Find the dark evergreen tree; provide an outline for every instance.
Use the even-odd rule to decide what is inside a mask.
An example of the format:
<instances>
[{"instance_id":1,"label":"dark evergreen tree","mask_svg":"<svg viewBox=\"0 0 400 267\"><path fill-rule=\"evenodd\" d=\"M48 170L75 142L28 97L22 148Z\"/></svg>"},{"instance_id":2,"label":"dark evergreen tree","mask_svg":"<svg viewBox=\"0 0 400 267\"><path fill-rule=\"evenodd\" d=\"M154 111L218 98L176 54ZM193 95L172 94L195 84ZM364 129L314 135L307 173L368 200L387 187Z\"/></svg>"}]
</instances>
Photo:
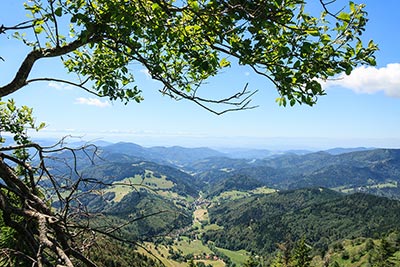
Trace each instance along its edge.
<instances>
[{"instance_id":1,"label":"dark evergreen tree","mask_svg":"<svg viewBox=\"0 0 400 267\"><path fill-rule=\"evenodd\" d=\"M303 237L295 243L294 247L291 252L290 262L289 266L294 267L306 267L310 266L310 263L312 258L310 257L311 247L306 244L305 237Z\"/></svg>"}]
</instances>

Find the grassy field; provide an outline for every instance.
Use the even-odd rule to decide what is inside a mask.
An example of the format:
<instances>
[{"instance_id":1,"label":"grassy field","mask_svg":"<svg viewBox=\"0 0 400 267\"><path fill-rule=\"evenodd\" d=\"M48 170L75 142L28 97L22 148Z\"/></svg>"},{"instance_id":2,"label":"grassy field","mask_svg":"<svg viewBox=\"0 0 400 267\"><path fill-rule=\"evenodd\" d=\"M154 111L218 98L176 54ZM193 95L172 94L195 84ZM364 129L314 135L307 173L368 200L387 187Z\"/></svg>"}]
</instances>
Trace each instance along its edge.
<instances>
[{"instance_id":1,"label":"grassy field","mask_svg":"<svg viewBox=\"0 0 400 267\"><path fill-rule=\"evenodd\" d=\"M200 240L188 241L188 238L184 238L179 241L174 241L174 245L168 246L160 245L156 246L152 243L145 243L146 250L142 248L137 249L139 252L149 256L155 258L159 259L166 267L188 267L188 262L179 262L168 258L170 255L169 251L171 248L175 251L179 251L184 256L191 254L196 255L208 255L213 253L207 246L203 245ZM221 260L216 260L198 259L193 262L203 262L207 265L209 264L214 267L224 267L225 263Z\"/></svg>"},{"instance_id":2,"label":"grassy field","mask_svg":"<svg viewBox=\"0 0 400 267\"><path fill-rule=\"evenodd\" d=\"M233 190L229 191L225 191L220 194L212 199L214 202L218 202L222 200L235 200L243 198L250 196L254 194L270 194L276 192L276 190L263 186L264 187L259 187L249 191L243 192L244 191Z\"/></svg>"},{"instance_id":3,"label":"grassy field","mask_svg":"<svg viewBox=\"0 0 400 267\"><path fill-rule=\"evenodd\" d=\"M225 265L225 263L221 260L213 261L215 260L197 260L193 261L196 263L198 262L202 262L206 265L210 264L211 265L214 267L224 267Z\"/></svg>"},{"instance_id":4,"label":"grassy field","mask_svg":"<svg viewBox=\"0 0 400 267\"><path fill-rule=\"evenodd\" d=\"M168 249L164 246L157 246L157 249L154 244L150 243L145 243L145 246L146 250L142 248L139 248L138 251L139 252L148 256L159 260L167 267L186 267L189 265L186 263L181 263L167 258L169 254Z\"/></svg>"},{"instance_id":5,"label":"grassy field","mask_svg":"<svg viewBox=\"0 0 400 267\"><path fill-rule=\"evenodd\" d=\"M151 243L146 243L145 246L149 253L143 249L139 249L139 251L147 255L151 255L157 258L163 262L166 267L188 267L188 262L178 262L168 258L170 249L184 256L187 255L191 255L195 256L202 255L202 257L213 254L212 251L199 240L189 241L189 237L182 237L179 241L175 240L172 245L167 246L161 245L156 246ZM329 258L330 265L331 264L336 261L341 267L368 267L370 266L368 262L370 255L366 250L367 239L363 238L353 240L345 240L341 242L341 247L334 250L330 249L325 259ZM216 247L216 249L221 253L226 255L234 263L239 267L243 265L249 258L250 253L244 250L234 251ZM225 263L218 259L219 260L198 259L194 258L194 262L203 262L207 265L209 264L214 267L224 267ZM319 256L315 256L311 262L310 267L319 267L324 266L324 260ZM395 264L398 264L400 260L400 250L391 258ZM380 246L380 240L373 240L375 246Z\"/></svg>"},{"instance_id":6,"label":"grassy field","mask_svg":"<svg viewBox=\"0 0 400 267\"><path fill-rule=\"evenodd\" d=\"M133 177L126 178L118 182L113 183L113 185L105 190L105 193L110 192L115 193L114 201L119 202L123 197L136 189L141 188L141 187L160 192L164 190L172 188L175 184L173 182L166 179L166 176L161 176L161 178L158 178L153 175L153 172L146 170L145 177L141 175L136 175ZM170 192L172 198L174 193Z\"/></svg>"},{"instance_id":7,"label":"grassy field","mask_svg":"<svg viewBox=\"0 0 400 267\"><path fill-rule=\"evenodd\" d=\"M367 188L372 188L370 189L374 188L378 189L387 188L396 188L398 185L399 184L395 181L391 182L389 182L375 185L367 186Z\"/></svg>"},{"instance_id":8,"label":"grassy field","mask_svg":"<svg viewBox=\"0 0 400 267\"><path fill-rule=\"evenodd\" d=\"M146 243L146 249L151 252L154 256L158 258L163 262L165 266L170 267L187 267L189 263L185 262L179 262L169 259L168 260L169 252L168 252L171 247L174 251L179 251L183 255L187 255L191 254L195 256L202 255L210 255L214 253L199 240L188 241L188 238L183 238L179 241L174 241L173 245L169 247L162 245L158 245L156 249L154 244L150 243ZM243 250L237 251L233 251L221 248L217 248L218 251L224 254L230 258L232 262L239 266L240 266L248 260L249 256L249 252ZM207 265L209 264L214 267L224 267L225 263L221 260L216 260L198 259L193 262L203 262ZM151 255L143 249L139 249L139 252L149 255Z\"/></svg>"},{"instance_id":9,"label":"grassy field","mask_svg":"<svg viewBox=\"0 0 400 267\"><path fill-rule=\"evenodd\" d=\"M255 194L269 194L273 193L277 191L276 189L272 189L264 186L263 187L259 187L248 192Z\"/></svg>"},{"instance_id":10,"label":"grassy field","mask_svg":"<svg viewBox=\"0 0 400 267\"><path fill-rule=\"evenodd\" d=\"M213 198L213 201L216 202L223 200L235 200L250 196L251 195L247 192L245 192L234 190L230 190L232 191L225 191Z\"/></svg>"},{"instance_id":11,"label":"grassy field","mask_svg":"<svg viewBox=\"0 0 400 267\"><path fill-rule=\"evenodd\" d=\"M207 222L209 221L208 210L203 208L198 208L200 209L196 209L193 214L194 214L194 221L203 222Z\"/></svg>"},{"instance_id":12,"label":"grassy field","mask_svg":"<svg viewBox=\"0 0 400 267\"><path fill-rule=\"evenodd\" d=\"M182 251L183 255L193 254L194 255L199 255L204 253L207 254L212 254L212 252L208 247L203 244L201 240L196 240L190 241L190 242L186 240L181 240L183 241L179 241L173 246L177 249L181 251Z\"/></svg>"},{"instance_id":13,"label":"grassy field","mask_svg":"<svg viewBox=\"0 0 400 267\"><path fill-rule=\"evenodd\" d=\"M249 253L246 251L245 250L233 251L221 248L217 248L218 251L224 254L230 258L232 262L239 266L245 263L249 258Z\"/></svg>"},{"instance_id":14,"label":"grassy field","mask_svg":"<svg viewBox=\"0 0 400 267\"><path fill-rule=\"evenodd\" d=\"M363 186L360 188L369 189L378 189L391 188L395 188L399 185L398 184L396 181L393 181L389 182L377 184ZM351 193L355 192L358 188L349 187L343 186L338 187L332 188L333 190L345 193Z\"/></svg>"},{"instance_id":15,"label":"grassy field","mask_svg":"<svg viewBox=\"0 0 400 267\"><path fill-rule=\"evenodd\" d=\"M208 224L210 225L205 225L204 227L204 231L214 231L223 229L223 227L216 224Z\"/></svg>"}]
</instances>

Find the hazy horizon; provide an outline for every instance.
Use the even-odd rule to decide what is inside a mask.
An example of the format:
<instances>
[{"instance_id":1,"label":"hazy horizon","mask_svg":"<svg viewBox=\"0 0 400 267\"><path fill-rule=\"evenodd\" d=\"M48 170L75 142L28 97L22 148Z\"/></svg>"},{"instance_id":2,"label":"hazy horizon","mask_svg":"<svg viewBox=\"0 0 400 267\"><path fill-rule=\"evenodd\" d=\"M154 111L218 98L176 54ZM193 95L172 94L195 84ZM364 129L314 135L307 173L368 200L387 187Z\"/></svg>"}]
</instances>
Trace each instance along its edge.
<instances>
[{"instance_id":1,"label":"hazy horizon","mask_svg":"<svg viewBox=\"0 0 400 267\"><path fill-rule=\"evenodd\" d=\"M85 142L107 142L112 143L125 142L134 143L144 147L164 146L168 147L175 146L180 146L190 148L203 147L207 147L220 150L229 149L257 149L281 151L288 150L307 150L314 151L325 150L335 148L356 148L360 147L371 148L387 148L396 149L400 148L400 138L387 138L383 139L361 138L340 138L318 137L271 137L249 136L227 136L191 135L183 134L177 135L169 134L141 133L126 133L102 135L101 133L85 133L73 132L70 134L66 134L42 131L42 133L32 133L33 140L52 142L57 143L62 137L69 136L66 143Z\"/></svg>"}]
</instances>

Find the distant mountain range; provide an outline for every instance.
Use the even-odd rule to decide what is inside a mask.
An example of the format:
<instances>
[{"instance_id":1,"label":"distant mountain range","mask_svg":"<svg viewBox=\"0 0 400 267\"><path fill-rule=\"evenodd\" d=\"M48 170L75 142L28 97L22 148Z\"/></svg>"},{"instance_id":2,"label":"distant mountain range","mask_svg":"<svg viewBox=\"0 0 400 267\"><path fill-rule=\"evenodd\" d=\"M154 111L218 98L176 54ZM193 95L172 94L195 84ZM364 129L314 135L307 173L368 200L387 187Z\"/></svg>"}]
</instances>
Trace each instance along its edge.
<instances>
[{"instance_id":1,"label":"distant mountain range","mask_svg":"<svg viewBox=\"0 0 400 267\"><path fill-rule=\"evenodd\" d=\"M162 163L175 165L178 166L187 164L203 159L203 158L218 157L224 156L224 154L215 150L208 148L186 148L178 146L168 147L160 147L162 146L146 148L136 144L132 143L127 143L121 142L119 143L113 144L106 146L101 147L101 150L107 153L115 153L124 154L151 161L154 161Z\"/></svg>"},{"instance_id":2,"label":"distant mountain range","mask_svg":"<svg viewBox=\"0 0 400 267\"><path fill-rule=\"evenodd\" d=\"M177 162L186 161L190 161L197 160L201 158L212 157L223 157L247 159L263 159L288 154L303 155L316 152L316 150L278 150L239 148L215 148L213 149L205 147L193 148L189 148L178 146L164 146L144 147L131 142L121 142L115 143L103 140L82 140L79 138L66 138L64 144L73 148L91 144L104 148L105 146L109 150L114 150L114 152L125 153L138 157L144 156L142 157L149 159L152 157L156 159L160 158L160 154L162 154L169 160L177 158ZM329 149L324 151L330 154L335 155L352 152L359 151L373 150L374 148L359 147L351 148L342 148L341 147ZM36 138L32 140L44 146L51 146L58 143L60 139L50 138ZM7 138L5 145L12 145L12 138Z\"/></svg>"},{"instance_id":3,"label":"distant mountain range","mask_svg":"<svg viewBox=\"0 0 400 267\"><path fill-rule=\"evenodd\" d=\"M394 149L351 148L338 148L317 152L297 151L297 154L292 151L276 153L266 150L239 150L219 151L208 148L186 148L177 146L169 147L152 147L148 148L132 143L121 142L98 147L99 156L95 165L88 158L86 153L80 152L76 153L78 169L93 177L104 179L109 182L126 178L132 169L131 165L138 162L146 162L146 168L153 170L158 169L168 173L176 172L172 175L167 175L170 180L176 176L181 177L182 181L175 183L186 187L189 195L193 195L201 187L203 191L211 189L217 184L226 179L241 177L248 181L257 181L257 184L280 190L319 186L345 191L363 191L381 195L393 196L400 195L397 184L400 180L400 150ZM57 157L64 157L64 161L55 161L51 163L53 169L63 171L67 162L70 166L73 162L68 156L68 152L57 154ZM92 153L94 148L88 148Z\"/></svg>"},{"instance_id":4,"label":"distant mountain range","mask_svg":"<svg viewBox=\"0 0 400 267\"><path fill-rule=\"evenodd\" d=\"M110 182L127 177L131 168L127 167L138 162L146 162L146 167L152 170L159 169L170 174L173 169L176 175L168 175L169 179L188 176L176 184L184 186L190 191L196 191L200 188L209 190L226 179L241 177L248 181L257 181L257 184L280 190L320 186L345 191L364 191L380 195L395 196L400 194L397 184L400 182L400 150L394 149L350 148L338 148L317 152L298 151L297 155L293 151L275 154L267 150L232 150L223 152L208 148L186 148L177 146L169 147L152 147L148 148L132 143L107 144L98 148L99 158L97 165L93 165L82 152L77 153L79 169L85 169L85 173L93 177L100 177ZM53 169L62 169L59 163L54 163ZM104 172L111 174L105 176ZM249 189L243 184L245 190ZM170 170L165 170L168 165ZM117 167L121 165L126 167Z\"/></svg>"},{"instance_id":5,"label":"distant mountain range","mask_svg":"<svg viewBox=\"0 0 400 267\"><path fill-rule=\"evenodd\" d=\"M323 252L327 251L328 246L345 238L353 239L359 237L379 237L387 233L400 230L400 202L395 199L400 199L400 149L338 148L316 152L301 151L271 152L267 150L217 150L208 148L160 147L147 148L133 143L115 143L97 147L97 151L92 147L75 153L75 159L69 151L54 154L48 163L51 170L66 176L72 174L62 184L74 182L80 176L99 183L84 182L79 185L79 204L85 205L89 211L101 213L95 223L101 226L110 224L123 225L133 218L154 214L159 214L128 226L118 233L123 237L141 238L141 234L148 237L167 234L174 230L187 234L189 238L202 238L204 245L210 240L217 246L234 250L244 249L257 253L269 253L275 250L277 243L290 239L297 239L305 235L315 248ZM205 213L201 219L203 228L194 222L196 208ZM51 181L43 179L42 187ZM90 157L96 151L96 156Z\"/></svg>"},{"instance_id":6,"label":"distant mountain range","mask_svg":"<svg viewBox=\"0 0 400 267\"><path fill-rule=\"evenodd\" d=\"M169 160L174 160L179 163L190 162L205 158L216 157L226 157L240 159L264 159L288 154L303 155L316 152L309 150L285 150L279 151L263 149L230 148L213 149L205 147L191 148L187 148L179 146L173 146L169 147L159 146L151 147L147 148L133 143L121 142L113 144L108 144L106 141L105 144L100 144L101 147L107 147L107 150L111 150L136 156L143 156L148 159L152 158L155 159L162 157ZM372 150L376 148L355 147L357 148L333 148L324 151L330 154L336 155L358 151L363 151Z\"/></svg>"}]
</instances>

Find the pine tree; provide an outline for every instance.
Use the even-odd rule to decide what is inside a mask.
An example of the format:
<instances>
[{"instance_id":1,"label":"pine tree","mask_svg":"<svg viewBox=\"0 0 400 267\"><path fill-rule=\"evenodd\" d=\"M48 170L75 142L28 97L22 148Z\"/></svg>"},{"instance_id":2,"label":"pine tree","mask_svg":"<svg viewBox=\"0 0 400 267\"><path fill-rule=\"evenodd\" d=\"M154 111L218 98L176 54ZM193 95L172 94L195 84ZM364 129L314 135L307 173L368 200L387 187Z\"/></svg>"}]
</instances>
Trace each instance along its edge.
<instances>
[{"instance_id":1,"label":"pine tree","mask_svg":"<svg viewBox=\"0 0 400 267\"><path fill-rule=\"evenodd\" d=\"M311 259L310 255L311 249L306 243L304 237L297 241L292 251L289 266L294 267L306 267L310 266Z\"/></svg>"}]
</instances>

